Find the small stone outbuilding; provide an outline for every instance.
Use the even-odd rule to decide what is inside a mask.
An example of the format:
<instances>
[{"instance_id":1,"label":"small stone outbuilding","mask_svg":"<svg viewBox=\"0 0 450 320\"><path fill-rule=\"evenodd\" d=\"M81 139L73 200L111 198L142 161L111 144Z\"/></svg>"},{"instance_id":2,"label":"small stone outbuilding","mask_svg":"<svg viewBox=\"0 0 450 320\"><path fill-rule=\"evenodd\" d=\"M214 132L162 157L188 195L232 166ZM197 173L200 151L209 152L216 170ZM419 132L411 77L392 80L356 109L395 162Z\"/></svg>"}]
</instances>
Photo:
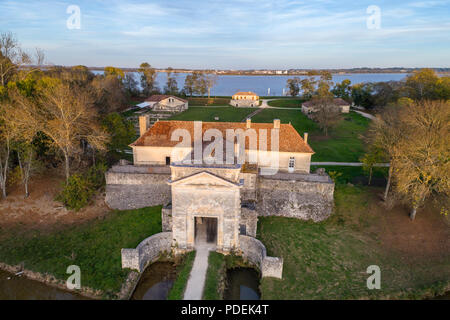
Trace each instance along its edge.
<instances>
[{"instance_id":1,"label":"small stone outbuilding","mask_svg":"<svg viewBox=\"0 0 450 320\"><path fill-rule=\"evenodd\" d=\"M238 92L232 96L232 100L230 101L230 105L237 107L258 107L260 103L259 101L259 97L256 93L252 92Z\"/></svg>"}]
</instances>

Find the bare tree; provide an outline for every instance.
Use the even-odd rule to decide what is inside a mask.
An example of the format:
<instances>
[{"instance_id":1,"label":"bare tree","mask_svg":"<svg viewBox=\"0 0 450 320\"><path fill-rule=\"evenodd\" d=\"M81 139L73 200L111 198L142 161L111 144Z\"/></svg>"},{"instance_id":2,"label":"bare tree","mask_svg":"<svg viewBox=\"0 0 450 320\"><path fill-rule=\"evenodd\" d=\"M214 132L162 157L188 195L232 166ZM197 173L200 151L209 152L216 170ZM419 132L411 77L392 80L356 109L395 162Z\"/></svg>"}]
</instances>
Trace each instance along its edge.
<instances>
[{"instance_id":1,"label":"bare tree","mask_svg":"<svg viewBox=\"0 0 450 320\"><path fill-rule=\"evenodd\" d=\"M218 79L218 75L215 73L210 73L206 75L205 76L205 80L208 91L208 99L210 98L210 94L211 90L215 85L216 84Z\"/></svg>"},{"instance_id":2,"label":"bare tree","mask_svg":"<svg viewBox=\"0 0 450 320\"><path fill-rule=\"evenodd\" d=\"M424 205L425 201L432 196L444 196L447 200L450 195L450 146L449 142L450 122L450 101L424 101L415 103L407 107L402 108L400 112L400 119L402 131L401 139L393 146L395 168L394 174L396 191L406 199L411 205L410 219L414 220L418 208Z\"/></svg>"},{"instance_id":3,"label":"bare tree","mask_svg":"<svg viewBox=\"0 0 450 320\"><path fill-rule=\"evenodd\" d=\"M65 171L66 179L70 178L70 159L82 151L82 146L83 141L88 143L91 147L97 150L105 150L105 146L108 139L107 134L100 127L91 97L86 91L76 87L71 87L67 84L58 82L43 89L41 100L41 110L42 108L41 120L44 125L43 132L50 137L54 145L62 152L65 162Z\"/></svg>"},{"instance_id":4,"label":"bare tree","mask_svg":"<svg viewBox=\"0 0 450 320\"><path fill-rule=\"evenodd\" d=\"M39 119L36 102L30 98L23 97L17 90L10 90L9 95L14 106L14 109L10 115L11 126L15 132L14 137L14 150L16 151L20 169L22 182L25 190L25 197L29 197L29 190L28 186L29 180L36 166L35 155L35 149L33 145L33 142L38 133L42 128L42 124Z\"/></svg>"},{"instance_id":5,"label":"bare tree","mask_svg":"<svg viewBox=\"0 0 450 320\"><path fill-rule=\"evenodd\" d=\"M35 64L40 67L41 65L42 67L45 63L45 52L40 48L35 48Z\"/></svg>"},{"instance_id":6,"label":"bare tree","mask_svg":"<svg viewBox=\"0 0 450 320\"><path fill-rule=\"evenodd\" d=\"M311 116L318 124L320 128L324 131L325 135L328 136L328 130L337 124L340 118L339 119L340 112L338 107L334 105L332 99L325 97L324 98L320 97L316 97L314 100L314 111Z\"/></svg>"},{"instance_id":7,"label":"bare tree","mask_svg":"<svg viewBox=\"0 0 450 320\"><path fill-rule=\"evenodd\" d=\"M14 138L15 133L13 121L10 120L13 118L14 111L14 107L10 101L6 101L1 104L0 109L0 187L2 190L3 199L7 197L6 188L7 180L9 168L10 163L9 162L11 150L11 145Z\"/></svg>"},{"instance_id":8,"label":"bare tree","mask_svg":"<svg viewBox=\"0 0 450 320\"><path fill-rule=\"evenodd\" d=\"M39 67L45 64L45 54L43 50L37 47L33 56L22 50L18 41L14 34L10 32L5 32L0 34L0 85L5 87L14 75L18 75L22 78L25 78L29 73L38 70L35 68L30 67L19 72L20 67L32 64L33 62Z\"/></svg>"},{"instance_id":9,"label":"bare tree","mask_svg":"<svg viewBox=\"0 0 450 320\"><path fill-rule=\"evenodd\" d=\"M379 157L386 158L390 164L387 182L384 194L384 199L386 202L391 185L392 175L395 166L394 157L394 147L400 140L402 136L402 127L400 121L401 117L399 113L400 109L399 107L392 107L385 109L385 112L380 115L377 115L376 119L372 121L371 126L368 131L369 140L368 141L371 146L369 151L373 150L377 152Z\"/></svg>"}]
</instances>

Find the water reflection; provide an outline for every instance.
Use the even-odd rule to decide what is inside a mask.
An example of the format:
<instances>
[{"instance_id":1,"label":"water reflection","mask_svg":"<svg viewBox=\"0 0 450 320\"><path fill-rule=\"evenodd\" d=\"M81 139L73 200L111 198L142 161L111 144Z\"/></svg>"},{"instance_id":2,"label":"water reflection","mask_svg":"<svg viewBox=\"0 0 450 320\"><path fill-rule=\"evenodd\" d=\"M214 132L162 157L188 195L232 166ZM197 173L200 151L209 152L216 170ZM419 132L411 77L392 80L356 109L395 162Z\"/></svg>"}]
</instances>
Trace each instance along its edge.
<instances>
[{"instance_id":1,"label":"water reflection","mask_svg":"<svg viewBox=\"0 0 450 320\"><path fill-rule=\"evenodd\" d=\"M142 275L136 288L132 296L131 300L166 300L169 292L173 285L174 281L176 277L176 270L175 266L171 263L167 262L157 262L147 267Z\"/></svg>"},{"instance_id":2,"label":"water reflection","mask_svg":"<svg viewBox=\"0 0 450 320\"><path fill-rule=\"evenodd\" d=\"M260 300L259 283L259 275L254 269L250 268L235 268L227 271L227 286L224 295L224 300Z\"/></svg>"},{"instance_id":3,"label":"water reflection","mask_svg":"<svg viewBox=\"0 0 450 320\"><path fill-rule=\"evenodd\" d=\"M29 279L23 276L16 276L13 274L6 272L0 270L0 300L84 300L88 299L80 295L49 286L37 281Z\"/></svg>"}]
</instances>

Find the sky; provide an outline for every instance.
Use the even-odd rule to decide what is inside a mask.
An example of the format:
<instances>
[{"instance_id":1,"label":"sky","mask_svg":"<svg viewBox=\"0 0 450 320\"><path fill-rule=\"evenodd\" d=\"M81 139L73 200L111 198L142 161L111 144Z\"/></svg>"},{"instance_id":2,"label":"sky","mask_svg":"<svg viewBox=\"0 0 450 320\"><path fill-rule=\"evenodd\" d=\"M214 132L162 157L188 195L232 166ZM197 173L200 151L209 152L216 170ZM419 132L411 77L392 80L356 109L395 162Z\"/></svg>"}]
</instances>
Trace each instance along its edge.
<instances>
[{"instance_id":1,"label":"sky","mask_svg":"<svg viewBox=\"0 0 450 320\"><path fill-rule=\"evenodd\" d=\"M153 0L146 1L118 0L78 0L62 1L0 0L0 32L11 31L16 35L25 50L31 51L38 47L45 51L48 63L58 65L69 65L137 67L144 61L158 68L238 69L341 68L364 67L450 67L450 0L411 1L403 0L369 0L349 1L311 0L307 1L291 0ZM76 14L70 6L78 6L80 20Z\"/></svg>"}]
</instances>

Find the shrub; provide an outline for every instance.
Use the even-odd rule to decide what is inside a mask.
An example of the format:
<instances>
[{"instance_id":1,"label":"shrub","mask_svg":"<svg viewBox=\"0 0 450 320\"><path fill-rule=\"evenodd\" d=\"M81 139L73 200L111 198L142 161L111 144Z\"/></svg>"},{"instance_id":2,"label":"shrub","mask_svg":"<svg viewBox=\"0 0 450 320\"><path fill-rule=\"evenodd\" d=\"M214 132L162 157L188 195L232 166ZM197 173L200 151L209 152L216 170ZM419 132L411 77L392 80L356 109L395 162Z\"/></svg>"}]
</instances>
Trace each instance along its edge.
<instances>
[{"instance_id":1,"label":"shrub","mask_svg":"<svg viewBox=\"0 0 450 320\"><path fill-rule=\"evenodd\" d=\"M61 202L69 209L77 211L89 204L90 200L97 190L103 186L105 182L104 174L107 168L105 164L100 163L92 167L84 174L75 174L70 177L67 182L63 184L63 190L57 195L56 200Z\"/></svg>"}]
</instances>

